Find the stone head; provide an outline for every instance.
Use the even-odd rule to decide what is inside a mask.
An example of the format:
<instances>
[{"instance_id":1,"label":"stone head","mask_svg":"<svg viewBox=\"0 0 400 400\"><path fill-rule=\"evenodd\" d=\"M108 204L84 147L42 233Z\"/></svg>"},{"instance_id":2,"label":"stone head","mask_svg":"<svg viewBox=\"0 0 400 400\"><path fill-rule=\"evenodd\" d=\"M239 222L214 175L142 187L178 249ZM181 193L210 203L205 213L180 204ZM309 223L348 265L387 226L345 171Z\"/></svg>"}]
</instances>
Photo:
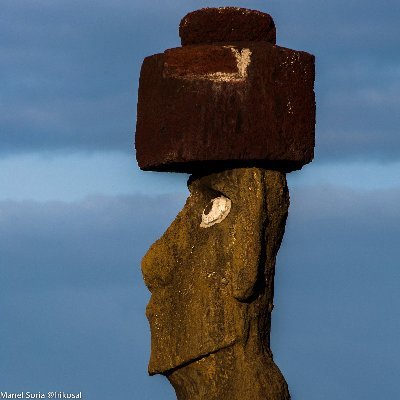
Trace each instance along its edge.
<instances>
[{"instance_id":1,"label":"stone head","mask_svg":"<svg viewBox=\"0 0 400 400\"><path fill-rule=\"evenodd\" d=\"M150 374L163 373L232 345L248 336L252 320L259 320L259 314L269 307L268 289L269 271L273 269L287 213L288 197L284 174L257 168L237 168L200 177L190 177L188 184L190 194L184 207L162 237L153 244L142 261L142 270L145 282L152 294L147 310L152 335L151 344L152 348L149 369ZM273 242L268 243L268 237L275 238Z\"/></svg>"}]
</instances>

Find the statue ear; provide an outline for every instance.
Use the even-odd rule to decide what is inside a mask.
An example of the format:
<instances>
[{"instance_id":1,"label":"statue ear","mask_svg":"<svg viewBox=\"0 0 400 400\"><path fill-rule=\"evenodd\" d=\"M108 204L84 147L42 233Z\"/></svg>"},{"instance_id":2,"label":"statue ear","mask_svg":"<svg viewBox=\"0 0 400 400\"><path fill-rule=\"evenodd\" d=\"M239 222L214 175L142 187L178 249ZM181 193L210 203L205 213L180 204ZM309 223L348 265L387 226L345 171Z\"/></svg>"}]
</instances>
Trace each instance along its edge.
<instances>
[{"instance_id":1,"label":"statue ear","mask_svg":"<svg viewBox=\"0 0 400 400\"><path fill-rule=\"evenodd\" d=\"M235 225L235 243L233 247L232 262L232 284L233 296L240 301L245 301L255 294L260 280L263 279L265 259L265 238L264 238L266 218L265 212L263 212L263 200L259 198L258 199L252 198L252 204L245 204L251 208L246 210L241 210L240 215L237 215L237 219Z\"/></svg>"},{"instance_id":2,"label":"statue ear","mask_svg":"<svg viewBox=\"0 0 400 400\"><path fill-rule=\"evenodd\" d=\"M235 298L240 301L245 301L255 294L257 288L264 278L265 258L265 226L267 222L264 188L261 182L253 182L251 196L242 196L239 200L239 204L236 204L236 211L234 227L234 234L235 242L232 248L232 291ZM231 207L235 207L234 203Z\"/></svg>"},{"instance_id":3,"label":"statue ear","mask_svg":"<svg viewBox=\"0 0 400 400\"><path fill-rule=\"evenodd\" d=\"M192 194L198 193L202 196L211 200L216 197L223 196L229 199L231 206L230 216L226 217L229 224L223 229L223 221L220 228L224 230L223 240L227 240L231 255L231 262L229 268L232 294L238 301L246 301L254 295L264 281L266 251L265 234L268 210L267 204L266 171L254 168L238 168L225 171L221 174L212 174L196 179L192 176L187 183Z\"/></svg>"},{"instance_id":4,"label":"statue ear","mask_svg":"<svg viewBox=\"0 0 400 400\"><path fill-rule=\"evenodd\" d=\"M289 204L289 197L285 175L277 171L266 171L262 179L255 179L245 187L251 188L251 196L241 195L236 202L236 208L239 208L235 219L234 232L235 242L233 246L232 281L233 296L240 301L246 301L258 291L265 283L265 274L273 272L275 261L284 233Z\"/></svg>"}]
</instances>

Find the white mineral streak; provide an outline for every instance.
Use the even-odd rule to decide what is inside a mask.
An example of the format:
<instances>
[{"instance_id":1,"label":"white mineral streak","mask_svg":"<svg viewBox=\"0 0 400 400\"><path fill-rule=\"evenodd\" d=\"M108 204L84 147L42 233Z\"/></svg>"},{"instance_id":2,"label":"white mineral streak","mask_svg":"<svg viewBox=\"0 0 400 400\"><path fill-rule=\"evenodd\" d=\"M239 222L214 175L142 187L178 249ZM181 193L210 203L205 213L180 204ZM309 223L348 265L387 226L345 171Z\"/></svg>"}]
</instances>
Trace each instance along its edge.
<instances>
[{"instance_id":1,"label":"white mineral streak","mask_svg":"<svg viewBox=\"0 0 400 400\"><path fill-rule=\"evenodd\" d=\"M223 47L228 48L231 50L235 57L237 65L237 72L232 73L220 72L207 74L202 76L204 78L212 81L219 82L241 82L245 80L247 76L247 69L251 62L251 53L250 49L245 48L240 51L232 46L225 46Z\"/></svg>"},{"instance_id":2,"label":"white mineral streak","mask_svg":"<svg viewBox=\"0 0 400 400\"><path fill-rule=\"evenodd\" d=\"M250 49L246 48L239 51L238 49L232 46L222 46L231 50L236 59L236 63L237 71L232 73L222 72L189 74L180 75L175 75L172 73L171 75L179 79L188 80L193 80L193 78L200 80L207 80L218 83L223 82L242 82L246 80L248 72L248 68L251 62L251 53ZM167 68L169 66L166 64Z\"/></svg>"},{"instance_id":3,"label":"white mineral streak","mask_svg":"<svg viewBox=\"0 0 400 400\"><path fill-rule=\"evenodd\" d=\"M201 228L207 228L212 226L221 222L226 218L229 213L231 209L231 200L223 196L221 196L211 200L211 210L206 214L205 212L208 207L203 211L202 216L202 221L200 225Z\"/></svg>"}]
</instances>

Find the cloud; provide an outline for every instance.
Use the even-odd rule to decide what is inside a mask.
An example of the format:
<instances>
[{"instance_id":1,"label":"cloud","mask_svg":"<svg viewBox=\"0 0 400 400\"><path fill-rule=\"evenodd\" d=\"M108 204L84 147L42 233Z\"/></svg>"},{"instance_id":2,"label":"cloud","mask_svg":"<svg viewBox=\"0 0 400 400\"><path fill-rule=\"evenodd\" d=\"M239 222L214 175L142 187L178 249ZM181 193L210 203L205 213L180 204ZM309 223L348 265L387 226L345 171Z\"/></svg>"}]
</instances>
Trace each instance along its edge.
<instances>
[{"instance_id":1,"label":"cloud","mask_svg":"<svg viewBox=\"0 0 400 400\"><path fill-rule=\"evenodd\" d=\"M162 30L166 27L165 15L139 12L139 2L120 2L112 6L101 1L89 2L46 2L25 4L6 1L3 7L1 30L2 34L1 49L3 54L1 72L5 83L0 101L2 106L2 127L1 131L2 152L53 149L101 149L127 151L132 151L136 104L137 82L141 61L150 49L149 42L155 43L158 34L147 28L151 20ZM161 45L169 39L157 38Z\"/></svg>"},{"instance_id":2,"label":"cloud","mask_svg":"<svg viewBox=\"0 0 400 400\"><path fill-rule=\"evenodd\" d=\"M399 305L398 295L400 278L398 265L400 256L398 238L400 190L356 191L333 186L316 186L305 188L297 188L291 192L291 209L283 245L277 263L275 312L272 342L278 364L293 382L294 396L314 399L327 398L355 398L359 396L366 399L392 396L400 389L392 371L397 370L400 351L395 339L400 333L400 324L395 311Z\"/></svg>"},{"instance_id":3,"label":"cloud","mask_svg":"<svg viewBox=\"0 0 400 400\"><path fill-rule=\"evenodd\" d=\"M169 1L149 3L120 0L111 4L104 1L18 2L7 0L2 2L1 43L2 61L0 71L4 81L0 102L2 111L0 136L2 153L36 151L114 150L132 151L135 126L136 99L139 68L144 56L179 45L177 27L180 19L185 13L199 7L195 1L180 3ZM397 84L400 61L399 54L394 52L400 32L398 21L400 14L397 0L388 0L384 5L376 0L360 1L340 1L335 2L301 1L286 3L271 1L267 8L262 1L239 1L238 5L261 9L271 13L278 24L278 44L312 52L317 56L317 91L318 121L317 130L318 145L317 152L322 160L351 159L399 159L398 147ZM227 5L228 1L218 2L209 0L203 6Z\"/></svg>"},{"instance_id":4,"label":"cloud","mask_svg":"<svg viewBox=\"0 0 400 400\"><path fill-rule=\"evenodd\" d=\"M161 379L150 380L146 372L149 353L149 331L144 312L149 295L141 279L140 260L149 246L166 228L186 199L179 195L151 196L92 197L80 202L70 203L61 202L7 201L0 202L0 275L2 279L2 289L0 295L0 311L3 323L0 329L1 350L0 373L1 391L47 391L51 390L82 391L87 398L131 398L150 399L164 397L173 399L173 390Z\"/></svg>"},{"instance_id":5,"label":"cloud","mask_svg":"<svg viewBox=\"0 0 400 400\"><path fill-rule=\"evenodd\" d=\"M9 201L0 202L0 234L2 246L2 260L3 268L7 268L7 275L10 282L28 285L30 281L36 285L63 285L67 284L77 287L92 285L98 286L112 284L130 285L123 273L122 267L128 264L132 265L131 282L140 282L140 256L145 248L151 244L155 237L160 236L175 213L175 208L183 202L184 195L151 197L136 195L138 196L104 197L89 197L82 202L68 203L57 201L45 202L23 201L19 202ZM146 231L138 235L137 228L146 224Z\"/></svg>"},{"instance_id":6,"label":"cloud","mask_svg":"<svg viewBox=\"0 0 400 400\"><path fill-rule=\"evenodd\" d=\"M187 193L187 188L186 184L188 175L184 174L145 172L139 170L133 154L106 151L93 153L83 152L76 152L69 154L56 154L56 156L50 152L31 154L14 154L0 159L0 200L23 200L27 199L40 201L61 200L65 202L80 200L89 195L100 193L106 195L133 194L162 194L174 192Z\"/></svg>"},{"instance_id":7,"label":"cloud","mask_svg":"<svg viewBox=\"0 0 400 400\"><path fill-rule=\"evenodd\" d=\"M140 274L140 259L149 247L163 232L184 204L185 195L98 197L72 202L0 201L0 275L3 281L0 296L0 312L2 316L0 375L9 385L1 390L82 390L90 398L174 398L173 391L163 379L145 377L149 350L149 332L144 312L148 296ZM273 319L272 344L276 360L287 378L294 397L306 397L312 400L362 397L367 400L379 397L390 398L400 389L394 371L398 371L400 324L395 310L399 307L398 235L400 188L375 191L352 190L335 186L297 186L291 192L291 206L285 237L277 264L275 308Z\"/></svg>"},{"instance_id":8,"label":"cloud","mask_svg":"<svg viewBox=\"0 0 400 400\"><path fill-rule=\"evenodd\" d=\"M378 65L366 71L360 67L360 71L354 66L345 74L341 66L336 72L334 66L331 76L331 85L335 84L335 90L331 90L327 83L330 77L326 75L326 82L319 89L317 99L318 107L316 157L321 160L376 161L383 162L399 160L399 153L400 139L398 128L400 124L400 118L397 111L400 107L400 103L397 94L400 87L398 83L400 74L397 70Z\"/></svg>"}]
</instances>

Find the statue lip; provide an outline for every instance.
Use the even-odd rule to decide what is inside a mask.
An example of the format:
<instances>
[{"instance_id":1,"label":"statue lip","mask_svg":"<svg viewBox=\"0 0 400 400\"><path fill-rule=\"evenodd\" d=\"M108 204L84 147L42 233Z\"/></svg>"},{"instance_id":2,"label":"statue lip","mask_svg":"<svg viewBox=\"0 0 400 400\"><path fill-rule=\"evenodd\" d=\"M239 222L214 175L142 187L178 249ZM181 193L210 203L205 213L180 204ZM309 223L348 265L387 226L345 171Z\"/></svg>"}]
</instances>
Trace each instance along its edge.
<instances>
[{"instance_id":1,"label":"statue lip","mask_svg":"<svg viewBox=\"0 0 400 400\"><path fill-rule=\"evenodd\" d=\"M228 342L209 351L200 353L199 355L194 355L184 360L176 360L175 362L171 362L171 366L156 366L157 362L151 356L148 367L148 374L151 376L158 374L168 375L181 368L194 362L199 361L223 349L233 346L239 340L236 338L231 338Z\"/></svg>"},{"instance_id":2,"label":"statue lip","mask_svg":"<svg viewBox=\"0 0 400 400\"><path fill-rule=\"evenodd\" d=\"M200 349L190 349L194 352L189 352L183 357L179 355L179 351L167 356L165 352L159 353L159 350L165 346L164 339L164 335L159 330L159 324L158 317L162 312L154 301L153 295L151 297L146 308L146 316L149 322L152 331L151 340L151 352L148 367L148 372L150 376L158 374L162 374L166 375L193 362L200 360L223 349L231 346L240 340L240 336L235 332L230 332L218 345L214 342L210 340L205 342Z\"/></svg>"}]
</instances>

